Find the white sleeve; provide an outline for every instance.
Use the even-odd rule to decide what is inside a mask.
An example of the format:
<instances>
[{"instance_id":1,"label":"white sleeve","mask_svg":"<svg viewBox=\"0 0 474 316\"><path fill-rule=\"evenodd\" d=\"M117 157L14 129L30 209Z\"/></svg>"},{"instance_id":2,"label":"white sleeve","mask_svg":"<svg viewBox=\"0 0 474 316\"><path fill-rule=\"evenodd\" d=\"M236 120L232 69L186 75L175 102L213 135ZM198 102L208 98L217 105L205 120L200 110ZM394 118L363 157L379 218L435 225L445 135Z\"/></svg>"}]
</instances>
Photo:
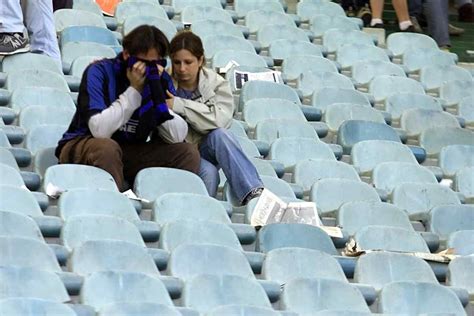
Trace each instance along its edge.
<instances>
[{"instance_id":1,"label":"white sleeve","mask_svg":"<svg viewBox=\"0 0 474 316\"><path fill-rule=\"evenodd\" d=\"M183 142L188 132L188 125L186 121L179 115L175 113L170 109L170 114L173 114L173 119L166 121L157 127L160 136L168 143L179 143Z\"/></svg>"},{"instance_id":2,"label":"white sleeve","mask_svg":"<svg viewBox=\"0 0 474 316\"><path fill-rule=\"evenodd\" d=\"M141 106L141 95L134 87L128 87L109 107L98 113L90 117L88 124L90 131L95 138L110 138L114 132L115 132L129 120L135 110Z\"/></svg>"}]
</instances>

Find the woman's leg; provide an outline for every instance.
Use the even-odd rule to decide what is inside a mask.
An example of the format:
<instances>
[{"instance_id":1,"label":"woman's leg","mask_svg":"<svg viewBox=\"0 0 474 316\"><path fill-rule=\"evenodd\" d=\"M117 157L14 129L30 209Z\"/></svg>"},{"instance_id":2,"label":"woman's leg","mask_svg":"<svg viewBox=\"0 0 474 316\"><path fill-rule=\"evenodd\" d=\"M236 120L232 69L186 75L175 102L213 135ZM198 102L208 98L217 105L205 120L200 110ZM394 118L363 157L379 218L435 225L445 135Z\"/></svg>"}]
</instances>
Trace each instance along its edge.
<instances>
[{"instance_id":1,"label":"woman's leg","mask_svg":"<svg viewBox=\"0 0 474 316\"><path fill-rule=\"evenodd\" d=\"M404 31L408 29L408 28L413 25L410 19L408 9L407 0L392 0L392 3L394 7L397 17L399 24L400 30Z\"/></svg>"},{"instance_id":2,"label":"woman's leg","mask_svg":"<svg viewBox=\"0 0 474 316\"><path fill-rule=\"evenodd\" d=\"M382 14L384 6L384 0L370 0L370 4L372 13L372 19L370 25L370 26L383 25L382 16Z\"/></svg>"},{"instance_id":3,"label":"woman's leg","mask_svg":"<svg viewBox=\"0 0 474 316\"><path fill-rule=\"evenodd\" d=\"M200 164L200 168L198 174L199 176L203 181L205 185L210 196L215 197L216 197L220 178L219 179L219 175L218 168L214 165L208 161L202 158L201 159Z\"/></svg>"},{"instance_id":4,"label":"woman's leg","mask_svg":"<svg viewBox=\"0 0 474 316\"><path fill-rule=\"evenodd\" d=\"M200 147L201 157L213 164L221 167L226 177L230 184L234 194L241 203L246 199L247 195L259 188L263 188L263 184L259 176L255 167L242 150L239 143L230 132L222 128L218 128L207 135Z\"/></svg>"}]
</instances>

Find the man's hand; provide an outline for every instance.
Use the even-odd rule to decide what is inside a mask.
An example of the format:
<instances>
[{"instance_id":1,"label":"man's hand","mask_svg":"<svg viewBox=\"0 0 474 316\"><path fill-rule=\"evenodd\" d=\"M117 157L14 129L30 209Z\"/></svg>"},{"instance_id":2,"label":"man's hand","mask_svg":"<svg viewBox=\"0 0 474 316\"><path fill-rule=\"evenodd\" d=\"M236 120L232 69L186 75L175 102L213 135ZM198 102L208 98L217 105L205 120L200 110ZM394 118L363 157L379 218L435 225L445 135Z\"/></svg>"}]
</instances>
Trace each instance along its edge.
<instances>
[{"instance_id":1,"label":"man's hand","mask_svg":"<svg viewBox=\"0 0 474 316\"><path fill-rule=\"evenodd\" d=\"M173 109L174 101L174 95L172 94L167 90L166 91L167 96L166 101L166 103L169 109Z\"/></svg>"},{"instance_id":2,"label":"man's hand","mask_svg":"<svg viewBox=\"0 0 474 316\"><path fill-rule=\"evenodd\" d=\"M143 90L145 80L145 76L146 64L140 61L137 61L132 67L127 69L127 78L129 79L130 83L131 86L141 93Z\"/></svg>"}]
</instances>

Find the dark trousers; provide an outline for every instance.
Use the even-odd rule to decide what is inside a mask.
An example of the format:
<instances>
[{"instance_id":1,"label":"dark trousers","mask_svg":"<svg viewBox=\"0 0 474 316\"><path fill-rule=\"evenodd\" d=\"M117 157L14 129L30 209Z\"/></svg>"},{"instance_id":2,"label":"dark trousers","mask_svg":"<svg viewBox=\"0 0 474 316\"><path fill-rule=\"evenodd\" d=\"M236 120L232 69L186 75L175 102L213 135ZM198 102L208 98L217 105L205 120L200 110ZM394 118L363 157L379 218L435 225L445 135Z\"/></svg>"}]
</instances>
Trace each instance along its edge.
<instances>
[{"instance_id":1,"label":"dark trousers","mask_svg":"<svg viewBox=\"0 0 474 316\"><path fill-rule=\"evenodd\" d=\"M166 167L182 169L190 171L194 173L198 173L200 165L200 156L196 145L185 143L169 144L165 143L158 139L151 142L138 144L119 144L114 140L106 138L96 138L90 136L72 140L65 144L60 153L59 163L70 163L91 165L105 170L110 173L116 182L117 186L121 191L127 189L123 186L126 179L131 185L137 173L144 168L153 167Z\"/></svg>"}]
</instances>

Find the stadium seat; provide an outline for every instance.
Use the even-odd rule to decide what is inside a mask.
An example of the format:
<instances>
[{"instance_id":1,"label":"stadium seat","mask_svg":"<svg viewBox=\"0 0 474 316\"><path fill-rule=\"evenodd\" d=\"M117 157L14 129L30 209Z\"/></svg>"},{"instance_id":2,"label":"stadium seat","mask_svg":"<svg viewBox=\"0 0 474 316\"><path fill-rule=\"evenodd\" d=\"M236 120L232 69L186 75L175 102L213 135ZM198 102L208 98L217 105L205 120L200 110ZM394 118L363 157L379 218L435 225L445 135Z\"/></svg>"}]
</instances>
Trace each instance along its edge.
<instances>
[{"instance_id":1,"label":"stadium seat","mask_svg":"<svg viewBox=\"0 0 474 316\"><path fill-rule=\"evenodd\" d=\"M225 275L233 275L243 277L249 279L256 279L247 260L243 252L235 249L220 245L204 244L184 244L176 248L171 254L168 264L168 271L172 276L180 278L186 282L190 280L198 275L207 274L218 276Z\"/></svg>"},{"instance_id":2,"label":"stadium seat","mask_svg":"<svg viewBox=\"0 0 474 316\"><path fill-rule=\"evenodd\" d=\"M279 138L290 137L301 137L315 139L319 139L318 135L313 127L308 123L301 120L281 119L267 119L261 121L257 123L254 136L258 140L266 142L270 144L275 140Z\"/></svg>"},{"instance_id":3,"label":"stadium seat","mask_svg":"<svg viewBox=\"0 0 474 316\"><path fill-rule=\"evenodd\" d=\"M101 27L85 25L80 26L71 26L63 30L63 31L59 40L59 45L62 50L68 42L90 42L97 43L108 46L113 49L117 53L121 52L122 48L115 34L111 31L107 29Z\"/></svg>"},{"instance_id":4,"label":"stadium seat","mask_svg":"<svg viewBox=\"0 0 474 316\"><path fill-rule=\"evenodd\" d=\"M324 115L324 120L327 124L330 132L337 133L342 124L347 121L352 120L360 120L374 122L382 124L385 124L385 120L383 114L379 111L373 108L361 105L348 103L334 103L329 106L326 111Z\"/></svg>"},{"instance_id":5,"label":"stadium seat","mask_svg":"<svg viewBox=\"0 0 474 316\"><path fill-rule=\"evenodd\" d=\"M54 147L50 147L48 148L44 148L37 151L34 157L34 170L42 179L48 167L58 164L58 159L55 155L54 153L56 148Z\"/></svg>"},{"instance_id":6,"label":"stadium seat","mask_svg":"<svg viewBox=\"0 0 474 316\"><path fill-rule=\"evenodd\" d=\"M392 95L399 93L413 93L426 94L421 83L413 79L395 76L380 75L373 78L369 85L369 91L373 96L376 102L383 102Z\"/></svg>"},{"instance_id":7,"label":"stadium seat","mask_svg":"<svg viewBox=\"0 0 474 316\"><path fill-rule=\"evenodd\" d=\"M413 153L408 147L398 142L383 140L364 140L356 143L353 147L351 153L352 163L359 174L368 174L379 164L383 162L393 161L406 162L417 164L417 162Z\"/></svg>"},{"instance_id":8,"label":"stadium seat","mask_svg":"<svg viewBox=\"0 0 474 316\"><path fill-rule=\"evenodd\" d=\"M224 10L218 0L203 0L201 5L195 2L197 1L189 0L192 2L191 5L187 5L183 6L177 4L180 0L172 2L176 3L173 6L176 12L181 12L181 22L186 23L193 23L197 21L206 19L224 21L222 22L234 23L233 18L229 11Z\"/></svg>"},{"instance_id":9,"label":"stadium seat","mask_svg":"<svg viewBox=\"0 0 474 316\"><path fill-rule=\"evenodd\" d=\"M253 10L261 10L274 11L284 13L284 9L281 3L277 0L256 1L250 0L234 0L234 9L237 14L238 18L244 18L247 14L249 12Z\"/></svg>"},{"instance_id":10,"label":"stadium seat","mask_svg":"<svg viewBox=\"0 0 474 316\"><path fill-rule=\"evenodd\" d=\"M313 44L307 41L294 40L290 39L281 39L272 42L268 49L270 58L273 58L276 64L280 64L286 58L297 54L302 55L311 55L321 57L323 56L323 52L324 50L322 46Z\"/></svg>"},{"instance_id":11,"label":"stadium seat","mask_svg":"<svg viewBox=\"0 0 474 316\"><path fill-rule=\"evenodd\" d=\"M260 176L264 176L279 177L279 175L280 174L276 173L284 170L279 170L279 168L273 166L272 163L266 160L258 158L251 158L250 160L256 168L258 173Z\"/></svg>"},{"instance_id":12,"label":"stadium seat","mask_svg":"<svg viewBox=\"0 0 474 316\"><path fill-rule=\"evenodd\" d=\"M234 304L241 305L257 306L271 308L270 302L263 288L256 280L236 275L199 275L186 281L183 291L182 300L185 306L191 308L200 312L205 313L219 306Z\"/></svg>"},{"instance_id":13,"label":"stadium seat","mask_svg":"<svg viewBox=\"0 0 474 316\"><path fill-rule=\"evenodd\" d=\"M309 192L314 183L322 179L334 178L339 179L344 179L356 181L360 181L358 174L352 166L346 163L340 161L321 159L309 159L300 161L296 164L293 172L292 181L293 182L303 187L305 192Z\"/></svg>"},{"instance_id":14,"label":"stadium seat","mask_svg":"<svg viewBox=\"0 0 474 316\"><path fill-rule=\"evenodd\" d=\"M453 80L468 81L472 81L473 79L471 74L465 69L461 67L453 65L443 66L438 66L428 66L421 68L420 73L420 81L423 85L426 90L435 90L440 88L444 82L448 82Z\"/></svg>"},{"instance_id":15,"label":"stadium seat","mask_svg":"<svg viewBox=\"0 0 474 316\"><path fill-rule=\"evenodd\" d=\"M429 128L436 128L442 130L445 128L459 128L461 127L457 118L453 115L447 112L435 110L421 109L410 109L404 111L401 117L400 122L401 128L406 131L408 137L417 137L425 130Z\"/></svg>"},{"instance_id":16,"label":"stadium seat","mask_svg":"<svg viewBox=\"0 0 474 316\"><path fill-rule=\"evenodd\" d=\"M58 34L61 34L64 29L71 26L91 26L100 27L106 29L107 26L103 18L93 13L82 10L68 9L59 9L54 12L55 29Z\"/></svg>"},{"instance_id":17,"label":"stadium seat","mask_svg":"<svg viewBox=\"0 0 474 316\"><path fill-rule=\"evenodd\" d=\"M41 180L40 175L34 172L28 171L21 171L16 160L14 155L8 148L0 147L0 167L2 171L3 176L0 182L4 184L9 184L18 187L22 187L26 186L29 190L34 191L38 190L41 184ZM19 174L20 178L17 178Z\"/></svg>"},{"instance_id":18,"label":"stadium seat","mask_svg":"<svg viewBox=\"0 0 474 316\"><path fill-rule=\"evenodd\" d=\"M259 67L263 67L263 68L267 67L267 63L263 57L255 53L244 51L222 50L217 52L216 52L211 62L211 67L217 70L226 66L230 61L234 61L240 66Z\"/></svg>"},{"instance_id":19,"label":"stadium seat","mask_svg":"<svg viewBox=\"0 0 474 316\"><path fill-rule=\"evenodd\" d=\"M20 70L32 69L41 70L46 70L54 72L61 75L63 74L62 70L59 64L53 58L46 55L30 53L24 54L19 54L8 56L2 61L1 66L2 71L8 73Z\"/></svg>"},{"instance_id":20,"label":"stadium seat","mask_svg":"<svg viewBox=\"0 0 474 316\"><path fill-rule=\"evenodd\" d=\"M262 10L251 10L246 14L245 19L245 24L249 29L249 33L256 33L263 27L267 25L282 26L296 27L294 19L290 16L284 13L276 11ZM306 39L303 41L307 41Z\"/></svg>"},{"instance_id":21,"label":"stadium seat","mask_svg":"<svg viewBox=\"0 0 474 316\"><path fill-rule=\"evenodd\" d=\"M134 191L138 196L151 202L151 203L157 198L166 193L178 192L187 193L193 193L208 196L207 190L203 182L196 174L183 170L168 168L147 168L140 171L135 178Z\"/></svg>"},{"instance_id":22,"label":"stadium seat","mask_svg":"<svg viewBox=\"0 0 474 316\"><path fill-rule=\"evenodd\" d=\"M29 166L29 165L31 161L31 152L23 148L13 147L10 143L6 135L4 130L0 129L0 148L4 148L12 153L19 167L24 167Z\"/></svg>"},{"instance_id":23,"label":"stadium seat","mask_svg":"<svg viewBox=\"0 0 474 316\"><path fill-rule=\"evenodd\" d=\"M396 282L386 285L382 290L379 297L380 302L378 312L389 314L419 314L442 313L454 315L466 315L462 305L454 292L447 288L440 285L422 282Z\"/></svg>"},{"instance_id":24,"label":"stadium seat","mask_svg":"<svg viewBox=\"0 0 474 316\"><path fill-rule=\"evenodd\" d=\"M39 314L43 316L53 316L57 315L68 316L75 316L77 315L73 309L69 306L53 301L43 299L23 297L22 298L18 297L19 298L13 298L0 300L0 310L3 314L11 316L31 316L35 314Z\"/></svg>"},{"instance_id":25,"label":"stadium seat","mask_svg":"<svg viewBox=\"0 0 474 316\"><path fill-rule=\"evenodd\" d=\"M462 256L474 255L474 230L464 230L455 232L450 235L448 240L447 247L454 249L454 254Z\"/></svg>"},{"instance_id":26,"label":"stadium seat","mask_svg":"<svg viewBox=\"0 0 474 316\"><path fill-rule=\"evenodd\" d=\"M379 250L397 252L415 252L428 253L430 252L426 243L419 232L402 228L378 225L364 227L358 230L354 236L354 239L357 244L359 250Z\"/></svg>"},{"instance_id":27,"label":"stadium seat","mask_svg":"<svg viewBox=\"0 0 474 316\"><path fill-rule=\"evenodd\" d=\"M455 190L463 194L467 203L472 203L474 200L474 167L466 167L456 172L455 179L454 178L455 186Z\"/></svg>"},{"instance_id":28,"label":"stadium seat","mask_svg":"<svg viewBox=\"0 0 474 316\"><path fill-rule=\"evenodd\" d=\"M44 87L55 88L69 93L70 91L68 84L65 79L63 75L58 73L47 70L31 69L24 69L22 70L17 70L13 71L8 74L5 86L10 92L14 92L16 89L20 89L23 91L32 87Z\"/></svg>"},{"instance_id":29,"label":"stadium seat","mask_svg":"<svg viewBox=\"0 0 474 316\"><path fill-rule=\"evenodd\" d=\"M307 122L305 117L300 107L289 99L268 98L254 98L242 104L243 108L243 118L250 128L255 128L259 123L269 119L287 119L295 121L299 121L303 123ZM244 96L240 98L246 98ZM248 85L247 83L244 87Z\"/></svg>"},{"instance_id":30,"label":"stadium seat","mask_svg":"<svg viewBox=\"0 0 474 316\"><path fill-rule=\"evenodd\" d=\"M394 189L394 188L400 184L409 182L414 183L421 183L436 184L438 183L434 174L428 169L422 166L408 162L403 162L394 161L390 162L384 162L379 164L373 169L372 178L372 183L375 188L387 192L389 195Z\"/></svg>"},{"instance_id":31,"label":"stadium seat","mask_svg":"<svg viewBox=\"0 0 474 316\"><path fill-rule=\"evenodd\" d=\"M455 232L465 230L474 230L474 205L440 205L432 208L429 214L428 222L426 226L428 230L438 235L442 239L447 240L450 235Z\"/></svg>"},{"instance_id":32,"label":"stadium seat","mask_svg":"<svg viewBox=\"0 0 474 316\"><path fill-rule=\"evenodd\" d=\"M276 316L281 315L279 312L269 308L257 306L241 305L225 305L212 309L207 315L211 316L228 315L253 316L251 315L268 316Z\"/></svg>"},{"instance_id":33,"label":"stadium seat","mask_svg":"<svg viewBox=\"0 0 474 316\"><path fill-rule=\"evenodd\" d=\"M269 24L261 27L260 28L257 33L256 36L257 41L261 44L262 48L268 48L274 41L284 39L288 39L302 41L306 41L311 42L306 31L297 27L294 25Z\"/></svg>"},{"instance_id":34,"label":"stadium seat","mask_svg":"<svg viewBox=\"0 0 474 316\"><path fill-rule=\"evenodd\" d=\"M0 193L2 197L1 211L5 211L23 214L23 215L30 216L34 218L43 216L41 209L33 194L27 190L22 188L9 185L0 185Z\"/></svg>"},{"instance_id":35,"label":"stadium seat","mask_svg":"<svg viewBox=\"0 0 474 316\"><path fill-rule=\"evenodd\" d=\"M451 286L453 286L466 289L470 295L474 294L474 254L469 256L455 258L450 262L448 268L448 272L447 283Z\"/></svg>"},{"instance_id":36,"label":"stadium seat","mask_svg":"<svg viewBox=\"0 0 474 316\"><path fill-rule=\"evenodd\" d=\"M368 86L373 79L378 76L383 75L406 77L405 71L398 65L388 61L376 60L369 60L367 61L357 61L352 64L352 77L356 84L360 86ZM392 97L395 97L402 94L398 93Z\"/></svg>"},{"instance_id":37,"label":"stadium seat","mask_svg":"<svg viewBox=\"0 0 474 316\"><path fill-rule=\"evenodd\" d=\"M34 155L38 150L50 147L55 147L60 139L62 138L63 133L67 130L68 126L67 125L47 124L40 124L33 127L28 131L25 142L25 147ZM71 113L65 110L64 116L70 115ZM32 120L38 119L38 117L33 117Z\"/></svg>"},{"instance_id":38,"label":"stadium seat","mask_svg":"<svg viewBox=\"0 0 474 316\"><path fill-rule=\"evenodd\" d=\"M19 89L13 92L11 98L10 105L12 109L19 113L23 109L31 105L44 105L62 107L69 108L75 110L76 108L70 94L63 90L52 87L42 87L39 86L35 87L30 87L27 89Z\"/></svg>"},{"instance_id":39,"label":"stadium seat","mask_svg":"<svg viewBox=\"0 0 474 316\"><path fill-rule=\"evenodd\" d=\"M44 188L47 188L48 184L52 184L56 187L65 191L68 190L80 188L97 189L102 189L114 191L118 190L115 182L111 175L104 170L99 168L87 165L69 164L61 164L49 167L46 171L43 182Z\"/></svg>"},{"instance_id":40,"label":"stadium seat","mask_svg":"<svg viewBox=\"0 0 474 316\"><path fill-rule=\"evenodd\" d=\"M130 303L139 303L151 302L170 306L174 306L164 284L155 276L137 272L125 271L99 271L91 274L84 278L84 282L81 291L81 303L91 306L97 311L110 304L125 302Z\"/></svg>"},{"instance_id":41,"label":"stadium seat","mask_svg":"<svg viewBox=\"0 0 474 316\"><path fill-rule=\"evenodd\" d=\"M353 146L362 141L373 140L382 140L387 141L400 142L400 138L397 132L390 126L384 123L360 120L349 120L343 122L338 129L337 141L343 148L344 154L350 154Z\"/></svg>"},{"instance_id":42,"label":"stadium seat","mask_svg":"<svg viewBox=\"0 0 474 316\"><path fill-rule=\"evenodd\" d=\"M474 126L474 95L469 96L465 97L458 103L458 115L466 121L466 125L470 126Z\"/></svg>"},{"instance_id":43,"label":"stadium seat","mask_svg":"<svg viewBox=\"0 0 474 316\"><path fill-rule=\"evenodd\" d=\"M451 145L463 145L474 146L474 133L471 131L457 127L445 127L441 129L435 127L426 129L422 132L419 138L420 146L426 150L427 155L432 156L437 156L441 151L443 147Z\"/></svg>"},{"instance_id":44,"label":"stadium seat","mask_svg":"<svg viewBox=\"0 0 474 316\"><path fill-rule=\"evenodd\" d=\"M115 240L124 241L135 244L142 247L146 247L138 229L134 224L125 219L110 215L102 215L90 214L88 215L78 215L68 218L64 224L61 233L61 240L63 245L70 251L91 240Z\"/></svg>"},{"instance_id":45,"label":"stadium seat","mask_svg":"<svg viewBox=\"0 0 474 316\"><path fill-rule=\"evenodd\" d=\"M368 312L370 311L360 291L346 282L335 280L320 278L322 279L298 278L290 281L284 285L281 304L284 310L296 312L302 314L312 314L315 312L325 310L335 310L345 308L355 312Z\"/></svg>"},{"instance_id":46,"label":"stadium seat","mask_svg":"<svg viewBox=\"0 0 474 316\"><path fill-rule=\"evenodd\" d=\"M338 69L334 63L328 59L322 57L310 55L298 55L300 54L290 56L284 59L282 65L282 71L283 75L286 80L293 80L298 79L300 75L308 71L321 72L332 72L337 73Z\"/></svg>"},{"instance_id":47,"label":"stadium seat","mask_svg":"<svg viewBox=\"0 0 474 316\"><path fill-rule=\"evenodd\" d=\"M81 276L86 276L95 272L111 270L118 270L134 272L139 272L154 275L159 275L158 269L152 257L145 247L139 246L133 243L117 240L92 240L84 243L74 249L68 261L69 270Z\"/></svg>"},{"instance_id":48,"label":"stadium seat","mask_svg":"<svg viewBox=\"0 0 474 316\"><path fill-rule=\"evenodd\" d=\"M338 280L344 282L348 282L342 269L337 260L327 253L321 251L309 249L292 247L273 249L266 254L262 269L262 276L267 280L275 281L281 284L287 284L291 279L302 278L311 278L318 279L320 278Z\"/></svg>"},{"instance_id":49,"label":"stadium seat","mask_svg":"<svg viewBox=\"0 0 474 316\"><path fill-rule=\"evenodd\" d=\"M439 100L433 97L428 95L424 95L416 93L398 93L388 97L385 102L385 107L386 111L390 113L393 120L399 120L402 114L405 110L412 109L425 109L430 110L443 111L442 105Z\"/></svg>"},{"instance_id":50,"label":"stadium seat","mask_svg":"<svg viewBox=\"0 0 474 316\"><path fill-rule=\"evenodd\" d=\"M253 53L256 51L253 45L242 37L239 37L227 35L212 35L202 38L205 54L206 59L211 60L216 52L222 50L226 50L230 49L238 51L245 51Z\"/></svg>"},{"instance_id":51,"label":"stadium seat","mask_svg":"<svg viewBox=\"0 0 474 316\"><path fill-rule=\"evenodd\" d=\"M423 67L432 66L448 66L455 65L457 58L455 54L442 51L438 49L412 48L410 48L405 51L403 58L403 65L408 73L415 73L420 71Z\"/></svg>"},{"instance_id":52,"label":"stadium seat","mask_svg":"<svg viewBox=\"0 0 474 316\"><path fill-rule=\"evenodd\" d=\"M312 16L310 22L310 29L315 37L323 37L324 33L331 29L337 29L345 31L360 30L359 25L348 17L340 15L333 15L335 16L317 14Z\"/></svg>"},{"instance_id":53,"label":"stadium seat","mask_svg":"<svg viewBox=\"0 0 474 316\"><path fill-rule=\"evenodd\" d=\"M297 78L297 87L301 92L304 97L309 97L313 94L324 88L333 88L354 89L354 85L351 80L347 77L343 75L336 72L322 72L311 70L310 71L306 71L300 74L299 78Z\"/></svg>"},{"instance_id":54,"label":"stadium seat","mask_svg":"<svg viewBox=\"0 0 474 316\"><path fill-rule=\"evenodd\" d=\"M439 165L443 170L444 175L449 177L453 177L457 172L465 167L470 167L474 166L474 162L472 158L474 154L474 146L466 145L449 145L441 148L439 155Z\"/></svg>"},{"instance_id":55,"label":"stadium seat","mask_svg":"<svg viewBox=\"0 0 474 316\"><path fill-rule=\"evenodd\" d=\"M258 233L256 248L256 250L265 253L267 253L274 249L290 247L304 248L321 251L333 256L338 254L334 245L329 236L321 228L305 224L287 223L274 223L262 227Z\"/></svg>"},{"instance_id":56,"label":"stadium seat","mask_svg":"<svg viewBox=\"0 0 474 316\"><path fill-rule=\"evenodd\" d=\"M298 17L299 16L306 21L311 20L315 15L338 16L344 16L346 15L344 11L341 6L329 2L323 1L316 3L312 1L302 1L298 3L296 9Z\"/></svg>"},{"instance_id":57,"label":"stadium seat","mask_svg":"<svg viewBox=\"0 0 474 316\"><path fill-rule=\"evenodd\" d=\"M43 240L12 236L0 237L0 248L2 255L0 259L0 266L9 266L29 268L35 268L56 273L61 272L61 269L53 251Z\"/></svg>"},{"instance_id":58,"label":"stadium seat","mask_svg":"<svg viewBox=\"0 0 474 316\"><path fill-rule=\"evenodd\" d=\"M250 158L255 157L259 158L263 155L260 153L259 149L256 144L247 137L241 137L237 136L234 138L236 138L244 153ZM266 150L268 151L268 146Z\"/></svg>"},{"instance_id":59,"label":"stadium seat","mask_svg":"<svg viewBox=\"0 0 474 316\"><path fill-rule=\"evenodd\" d=\"M363 44L356 44L344 44L339 47L336 52L336 61L340 64L342 69L347 69L351 68L356 62L365 61L373 61L390 62L389 58L384 50L380 48L373 45Z\"/></svg>"},{"instance_id":60,"label":"stadium seat","mask_svg":"<svg viewBox=\"0 0 474 316\"><path fill-rule=\"evenodd\" d=\"M0 269L0 282L4 288L9 289L0 293L0 301L5 299L16 298L35 298L53 301L59 303L70 301L70 298L59 276L54 272L35 268L21 267L12 267L2 266Z\"/></svg>"},{"instance_id":61,"label":"stadium seat","mask_svg":"<svg viewBox=\"0 0 474 316\"><path fill-rule=\"evenodd\" d=\"M25 186L23 179L20 174L19 170L16 169L10 166L3 163L0 163L0 172L2 176L0 180L0 185L5 185L12 186L20 188Z\"/></svg>"},{"instance_id":62,"label":"stadium seat","mask_svg":"<svg viewBox=\"0 0 474 316\"><path fill-rule=\"evenodd\" d=\"M358 259L354 273L354 282L372 285L378 292L386 285L393 282L414 281L438 284L435 274L429 264L422 259L406 254L383 252L374 252L363 255Z\"/></svg>"},{"instance_id":63,"label":"stadium seat","mask_svg":"<svg viewBox=\"0 0 474 316\"><path fill-rule=\"evenodd\" d=\"M330 29L324 32L323 39L323 44L328 53L336 53L341 46L344 45L356 44L361 45L368 45L375 46L374 39L370 34L357 30L342 30L337 28L335 29Z\"/></svg>"},{"instance_id":64,"label":"stadium seat","mask_svg":"<svg viewBox=\"0 0 474 316\"><path fill-rule=\"evenodd\" d=\"M313 107L320 109L324 113L328 107L335 103L347 103L356 104L364 106L370 107L371 105L367 96L360 92L353 89L327 88L323 88L313 94L311 103Z\"/></svg>"},{"instance_id":65,"label":"stadium seat","mask_svg":"<svg viewBox=\"0 0 474 316\"><path fill-rule=\"evenodd\" d=\"M73 116L74 116L75 110L70 107L65 106L59 107L56 105L48 106L50 105L31 105L21 110L19 118L19 125L27 130L31 130L35 128L40 125L60 125L65 126L69 125ZM51 115L52 112L55 115Z\"/></svg>"},{"instance_id":66,"label":"stadium seat","mask_svg":"<svg viewBox=\"0 0 474 316\"><path fill-rule=\"evenodd\" d=\"M100 60L104 58L100 56L80 56L80 57L75 58L71 65L70 71L70 75L77 78L81 79L86 68L92 63L98 60Z\"/></svg>"},{"instance_id":67,"label":"stadium seat","mask_svg":"<svg viewBox=\"0 0 474 316\"><path fill-rule=\"evenodd\" d=\"M21 213L14 212L8 211L2 209L0 212L0 237L19 237L31 239L35 239L39 241L44 241L43 237L39 228L37 224L28 216Z\"/></svg>"},{"instance_id":68,"label":"stadium seat","mask_svg":"<svg viewBox=\"0 0 474 316\"><path fill-rule=\"evenodd\" d=\"M180 311L176 307L150 302L122 302L124 301L118 303L105 305L104 307L100 309L98 315L103 316L115 316L136 315L159 316L178 316L182 315Z\"/></svg>"},{"instance_id":69,"label":"stadium seat","mask_svg":"<svg viewBox=\"0 0 474 316\"><path fill-rule=\"evenodd\" d=\"M218 20L211 20L205 19L207 20L200 20L193 23L191 27L193 32L197 35L202 39L209 36L214 36L218 35L227 36L233 36L239 38L244 38L244 34L242 33L242 29L233 23L229 22L225 22Z\"/></svg>"},{"instance_id":70,"label":"stadium seat","mask_svg":"<svg viewBox=\"0 0 474 316\"><path fill-rule=\"evenodd\" d=\"M155 26L163 32L169 41L176 35L177 29L176 25L166 18L161 16L159 17L146 12L146 15L134 15L126 17L123 23L123 32L122 30L124 36L131 32L135 28L142 25L151 25Z\"/></svg>"},{"instance_id":71,"label":"stadium seat","mask_svg":"<svg viewBox=\"0 0 474 316\"><path fill-rule=\"evenodd\" d=\"M412 231L414 230L406 213L402 210L392 204L375 201L356 201L343 204L339 209L337 213L337 225L341 227L343 231L352 236L362 228L373 225L380 225L392 227L397 227Z\"/></svg>"},{"instance_id":72,"label":"stadium seat","mask_svg":"<svg viewBox=\"0 0 474 316\"><path fill-rule=\"evenodd\" d=\"M474 95L474 80L466 81L457 80L453 80L445 83L441 86L439 95L441 99L445 101L447 106L451 106L457 104L466 97Z\"/></svg>"},{"instance_id":73,"label":"stadium seat","mask_svg":"<svg viewBox=\"0 0 474 316\"><path fill-rule=\"evenodd\" d=\"M310 200L316 202L319 214L326 216L336 211L345 203L355 201L381 201L377 193L371 186L364 182L344 179L332 178L328 178L326 179L322 179L314 183L310 192Z\"/></svg>"},{"instance_id":74,"label":"stadium seat","mask_svg":"<svg viewBox=\"0 0 474 316\"><path fill-rule=\"evenodd\" d=\"M459 199L455 192L449 188L439 184L421 183L401 183L393 190L392 199L392 203L404 210L411 216L413 215L425 217L427 214L433 207L441 205L459 205L460 203Z\"/></svg>"},{"instance_id":75,"label":"stadium seat","mask_svg":"<svg viewBox=\"0 0 474 316\"><path fill-rule=\"evenodd\" d=\"M210 7L222 9L223 7L220 1L218 0L171 0L171 5L174 9L176 13L180 13L184 12L187 7L200 6L208 6Z\"/></svg>"},{"instance_id":76,"label":"stadium seat","mask_svg":"<svg viewBox=\"0 0 474 316\"><path fill-rule=\"evenodd\" d=\"M387 46L390 51L396 56L403 56L406 51L410 49L420 48L426 50L439 50L438 46L433 38L429 37L428 35L416 33L397 32L390 34L387 38Z\"/></svg>"},{"instance_id":77,"label":"stadium seat","mask_svg":"<svg viewBox=\"0 0 474 316\"><path fill-rule=\"evenodd\" d=\"M307 159L324 159L335 160L334 154L329 145L317 139L304 138L300 137L288 137L286 138L280 138L274 141L271 145L269 156L269 158L283 163L286 171L293 170L294 166L300 161Z\"/></svg>"},{"instance_id":78,"label":"stadium seat","mask_svg":"<svg viewBox=\"0 0 474 316\"><path fill-rule=\"evenodd\" d=\"M115 16L119 25L124 23L126 19L132 16L153 16L161 18L168 20L168 16L164 8L157 3L156 4L145 2L136 2L127 1L123 2L119 2L115 10Z\"/></svg>"}]
</instances>

